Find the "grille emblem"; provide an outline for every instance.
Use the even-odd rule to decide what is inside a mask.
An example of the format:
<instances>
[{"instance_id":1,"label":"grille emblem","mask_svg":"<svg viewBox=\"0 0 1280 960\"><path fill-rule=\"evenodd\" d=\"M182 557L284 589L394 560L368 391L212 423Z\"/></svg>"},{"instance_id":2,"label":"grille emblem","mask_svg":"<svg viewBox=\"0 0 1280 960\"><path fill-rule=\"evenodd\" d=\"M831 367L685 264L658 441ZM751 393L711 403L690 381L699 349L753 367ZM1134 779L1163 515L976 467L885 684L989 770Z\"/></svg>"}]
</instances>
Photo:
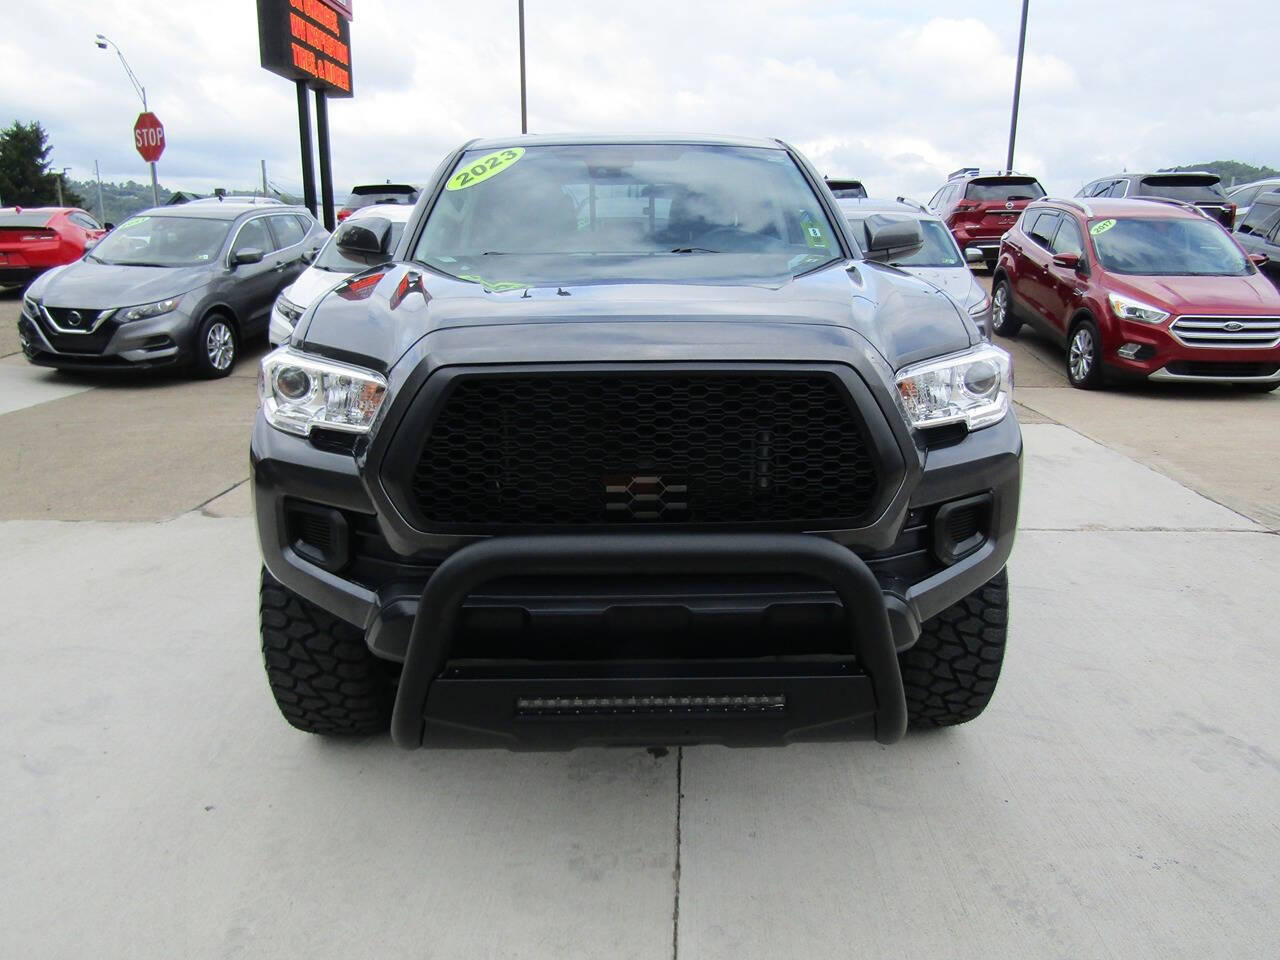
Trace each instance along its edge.
<instances>
[{"instance_id":1,"label":"grille emblem","mask_svg":"<svg viewBox=\"0 0 1280 960\"><path fill-rule=\"evenodd\" d=\"M1227 332L1238 332L1245 329L1245 325L1236 321L1231 321L1224 324L1223 329Z\"/></svg>"},{"instance_id":2,"label":"grille emblem","mask_svg":"<svg viewBox=\"0 0 1280 960\"><path fill-rule=\"evenodd\" d=\"M1010 200L1005 203L1006 209L1012 210L1014 207L1014 201Z\"/></svg>"},{"instance_id":3,"label":"grille emblem","mask_svg":"<svg viewBox=\"0 0 1280 960\"><path fill-rule=\"evenodd\" d=\"M74 327L79 327L83 321L83 317L79 311L73 310L66 315L66 321L69 326Z\"/></svg>"},{"instance_id":4,"label":"grille emblem","mask_svg":"<svg viewBox=\"0 0 1280 960\"><path fill-rule=\"evenodd\" d=\"M646 475L613 475L604 477L605 506L607 513L639 520L677 520L686 518L689 510L688 497L688 484L681 479L650 474Z\"/></svg>"}]
</instances>

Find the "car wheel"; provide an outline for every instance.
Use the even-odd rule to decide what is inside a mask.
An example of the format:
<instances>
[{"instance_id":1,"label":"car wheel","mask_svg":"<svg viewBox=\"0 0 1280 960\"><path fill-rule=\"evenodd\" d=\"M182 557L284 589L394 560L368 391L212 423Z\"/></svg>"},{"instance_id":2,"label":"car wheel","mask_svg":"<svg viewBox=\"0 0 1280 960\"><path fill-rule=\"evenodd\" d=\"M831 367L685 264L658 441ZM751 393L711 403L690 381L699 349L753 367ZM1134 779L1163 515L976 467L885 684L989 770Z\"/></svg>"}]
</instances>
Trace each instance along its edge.
<instances>
[{"instance_id":1,"label":"car wheel","mask_svg":"<svg viewBox=\"0 0 1280 960\"><path fill-rule=\"evenodd\" d=\"M1007 280L1002 278L996 281L992 297L992 306L991 321L992 331L998 335L1011 338L1017 335L1022 323L1013 314L1010 288Z\"/></svg>"},{"instance_id":2,"label":"car wheel","mask_svg":"<svg viewBox=\"0 0 1280 960\"><path fill-rule=\"evenodd\" d=\"M1069 342L1067 360L1068 377L1072 386L1082 389L1096 389L1104 385L1104 374L1101 356L1101 337L1097 327L1092 320L1083 320L1074 327Z\"/></svg>"},{"instance_id":3,"label":"car wheel","mask_svg":"<svg viewBox=\"0 0 1280 960\"><path fill-rule=\"evenodd\" d=\"M200 376L207 378L220 378L229 375L234 366L237 354L238 343L234 325L225 315L215 313L207 317L200 326L196 334L194 346L196 369Z\"/></svg>"}]
</instances>

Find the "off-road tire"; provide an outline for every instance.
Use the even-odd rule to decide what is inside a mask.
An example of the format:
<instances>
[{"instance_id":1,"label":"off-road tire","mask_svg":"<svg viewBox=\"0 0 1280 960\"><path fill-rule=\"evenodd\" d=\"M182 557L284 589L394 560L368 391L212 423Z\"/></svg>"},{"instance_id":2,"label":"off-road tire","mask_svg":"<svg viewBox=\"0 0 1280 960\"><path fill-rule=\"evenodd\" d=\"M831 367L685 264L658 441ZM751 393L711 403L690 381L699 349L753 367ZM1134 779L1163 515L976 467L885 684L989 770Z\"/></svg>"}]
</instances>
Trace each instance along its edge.
<instances>
[{"instance_id":1,"label":"off-road tire","mask_svg":"<svg viewBox=\"0 0 1280 960\"><path fill-rule=\"evenodd\" d=\"M262 648L270 689L283 716L293 727L306 732L325 735L366 735L387 731L394 688L387 666L371 654L359 629L337 618L284 587L264 568L261 573L260 614Z\"/></svg>"},{"instance_id":2,"label":"off-road tire","mask_svg":"<svg viewBox=\"0 0 1280 960\"><path fill-rule=\"evenodd\" d=\"M994 693L1001 668L1006 643L1008 608L1008 572L1002 571L983 586L925 623L918 642L899 656L911 727L930 728L957 725L976 718L986 707Z\"/></svg>"}]
</instances>

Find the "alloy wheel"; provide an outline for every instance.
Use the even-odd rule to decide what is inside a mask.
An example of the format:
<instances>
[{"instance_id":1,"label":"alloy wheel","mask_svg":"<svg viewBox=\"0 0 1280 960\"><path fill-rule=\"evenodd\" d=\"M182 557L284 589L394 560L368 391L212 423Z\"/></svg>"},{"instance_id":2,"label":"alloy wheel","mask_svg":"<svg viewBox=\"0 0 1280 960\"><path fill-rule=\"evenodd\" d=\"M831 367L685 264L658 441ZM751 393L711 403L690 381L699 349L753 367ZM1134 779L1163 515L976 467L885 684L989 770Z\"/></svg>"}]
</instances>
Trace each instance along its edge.
<instances>
[{"instance_id":1,"label":"alloy wheel","mask_svg":"<svg viewBox=\"0 0 1280 960\"><path fill-rule=\"evenodd\" d=\"M1003 329L1007 310L1007 299L1008 295L1007 288L1002 284L997 286L993 299L992 310L992 327L998 331Z\"/></svg>"},{"instance_id":2,"label":"alloy wheel","mask_svg":"<svg viewBox=\"0 0 1280 960\"><path fill-rule=\"evenodd\" d=\"M206 351L211 366L218 371L228 370L234 362L235 354L235 348L234 335L228 324L223 321L219 320L210 325L206 338Z\"/></svg>"},{"instance_id":3,"label":"alloy wheel","mask_svg":"<svg viewBox=\"0 0 1280 960\"><path fill-rule=\"evenodd\" d=\"M1081 327L1074 334L1070 345L1068 361L1069 368L1072 379L1078 383L1082 383L1087 380L1093 367L1094 359L1094 341L1090 331L1085 327Z\"/></svg>"}]
</instances>

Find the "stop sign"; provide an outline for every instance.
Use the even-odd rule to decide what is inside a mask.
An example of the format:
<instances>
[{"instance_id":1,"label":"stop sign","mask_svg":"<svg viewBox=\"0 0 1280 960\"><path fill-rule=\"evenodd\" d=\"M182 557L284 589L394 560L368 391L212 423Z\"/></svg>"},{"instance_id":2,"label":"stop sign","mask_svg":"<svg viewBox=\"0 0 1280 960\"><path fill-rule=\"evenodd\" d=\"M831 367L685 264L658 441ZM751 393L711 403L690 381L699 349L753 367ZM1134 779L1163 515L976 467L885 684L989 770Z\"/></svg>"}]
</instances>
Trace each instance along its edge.
<instances>
[{"instance_id":1,"label":"stop sign","mask_svg":"<svg viewBox=\"0 0 1280 960\"><path fill-rule=\"evenodd\" d=\"M135 123L134 130L135 147L143 159L149 163L158 161L164 149L165 143L163 126L154 113L144 112L139 115Z\"/></svg>"}]
</instances>

